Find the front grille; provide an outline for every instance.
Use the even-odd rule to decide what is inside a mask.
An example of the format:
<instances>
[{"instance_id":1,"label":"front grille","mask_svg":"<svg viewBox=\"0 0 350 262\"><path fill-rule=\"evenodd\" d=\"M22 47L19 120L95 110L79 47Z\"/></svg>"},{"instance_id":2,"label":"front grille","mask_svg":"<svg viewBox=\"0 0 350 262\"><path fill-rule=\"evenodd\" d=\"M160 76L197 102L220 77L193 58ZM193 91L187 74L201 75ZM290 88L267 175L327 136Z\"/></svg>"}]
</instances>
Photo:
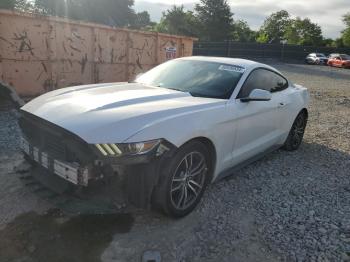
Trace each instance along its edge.
<instances>
[{"instance_id":1,"label":"front grille","mask_svg":"<svg viewBox=\"0 0 350 262\"><path fill-rule=\"evenodd\" d=\"M54 129L50 124L43 120L41 121L37 120L37 119L26 116L22 116L19 123L22 130L23 134L26 138L30 144L37 147L51 156L57 159L63 160L67 160L67 152L62 133Z\"/></svg>"},{"instance_id":2,"label":"front grille","mask_svg":"<svg viewBox=\"0 0 350 262\"><path fill-rule=\"evenodd\" d=\"M44 145L43 150L47 152L48 154L58 158L64 158L64 160L67 160L66 151L67 151L65 146L62 141L62 139L58 136L51 134L48 132L44 132L43 136L44 138Z\"/></svg>"},{"instance_id":3,"label":"front grille","mask_svg":"<svg viewBox=\"0 0 350 262\"><path fill-rule=\"evenodd\" d=\"M94 152L86 142L76 135L63 128L43 119L29 113L21 110L21 116L19 122L22 132L27 141L33 146L36 146L39 150L48 154L50 158L51 158L68 162L75 162L83 165L90 163L96 159L96 156Z\"/></svg>"}]
</instances>

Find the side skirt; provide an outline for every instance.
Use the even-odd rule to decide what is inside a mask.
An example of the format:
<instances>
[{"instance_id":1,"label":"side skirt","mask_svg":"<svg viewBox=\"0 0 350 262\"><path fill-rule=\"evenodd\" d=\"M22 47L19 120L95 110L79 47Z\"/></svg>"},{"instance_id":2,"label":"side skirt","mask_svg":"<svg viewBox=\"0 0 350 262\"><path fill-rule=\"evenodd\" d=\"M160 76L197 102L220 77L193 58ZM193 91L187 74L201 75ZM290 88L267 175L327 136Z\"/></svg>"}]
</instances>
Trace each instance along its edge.
<instances>
[{"instance_id":1,"label":"side skirt","mask_svg":"<svg viewBox=\"0 0 350 262\"><path fill-rule=\"evenodd\" d=\"M214 181L215 182L219 181L231 175L233 175L233 173L250 164L262 158L268 154L282 147L282 145L274 145L266 150L240 163L221 172Z\"/></svg>"}]
</instances>

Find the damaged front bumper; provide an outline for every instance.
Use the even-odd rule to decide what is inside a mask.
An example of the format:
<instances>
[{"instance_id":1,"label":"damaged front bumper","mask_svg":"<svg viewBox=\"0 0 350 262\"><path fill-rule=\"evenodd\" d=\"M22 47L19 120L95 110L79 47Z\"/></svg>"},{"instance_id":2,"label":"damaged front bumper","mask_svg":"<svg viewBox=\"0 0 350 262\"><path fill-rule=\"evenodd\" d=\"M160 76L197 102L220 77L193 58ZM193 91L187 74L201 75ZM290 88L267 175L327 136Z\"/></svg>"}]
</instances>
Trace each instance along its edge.
<instances>
[{"instance_id":1,"label":"damaged front bumper","mask_svg":"<svg viewBox=\"0 0 350 262\"><path fill-rule=\"evenodd\" d=\"M154 189L158 184L160 169L168 163L167 159L171 158L176 149L176 147L164 139L160 139L158 146L142 154L130 155L101 155L94 145L88 144L79 137L63 128L27 112L21 110L21 115L19 122L23 135L21 142L21 146L26 158L35 168L40 173L52 178L54 184L64 183L75 191L79 191L90 192L97 187L102 191L107 191L105 184L112 188L107 189L114 195L122 195L126 201L125 202L141 208L146 208L150 207L151 200Z\"/></svg>"},{"instance_id":2,"label":"damaged front bumper","mask_svg":"<svg viewBox=\"0 0 350 262\"><path fill-rule=\"evenodd\" d=\"M28 143L28 142L25 138L21 137L20 147L27 157L39 164L41 166L47 169L53 173L70 182L76 185L87 186L89 178L89 168L85 167L81 167L79 164L75 162L71 163L52 158L47 152L42 152L39 148L32 145Z\"/></svg>"},{"instance_id":3,"label":"damaged front bumper","mask_svg":"<svg viewBox=\"0 0 350 262\"><path fill-rule=\"evenodd\" d=\"M41 169L41 173L49 173L48 176L53 175L61 178L65 181L73 186L78 192L92 192L91 188L99 187L100 191L107 191L112 192L112 198L116 195L122 196L122 202L138 208L150 208L152 197L152 193L159 180L159 169L167 162L163 159L171 157L176 148L171 144L166 141L160 144L161 150L156 149L151 151L146 154L131 156L109 158L111 157L99 158L94 155L95 160L88 163L81 164L77 162L64 161L61 159L57 159L43 150L31 144L23 137L21 140L21 148L27 159ZM113 181L113 184L109 181Z\"/></svg>"}]
</instances>

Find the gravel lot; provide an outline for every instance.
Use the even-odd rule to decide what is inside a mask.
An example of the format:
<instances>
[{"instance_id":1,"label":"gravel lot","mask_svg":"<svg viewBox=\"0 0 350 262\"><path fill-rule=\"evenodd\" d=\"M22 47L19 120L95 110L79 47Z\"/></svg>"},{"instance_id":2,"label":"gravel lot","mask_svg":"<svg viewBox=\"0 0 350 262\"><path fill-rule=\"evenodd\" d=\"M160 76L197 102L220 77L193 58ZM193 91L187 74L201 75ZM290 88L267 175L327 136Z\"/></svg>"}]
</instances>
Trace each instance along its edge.
<instances>
[{"instance_id":1,"label":"gravel lot","mask_svg":"<svg viewBox=\"0 0 350 262\"><path fill-rule=\"evenodd\" d=\"M25 165L18 150L18 129L15 110L0 111L0 261L47 261L49 256L51 261L140 261L145 250L160 252L163 261L350 261L350 182L349 178L350 162L350 70L346 70L326 67L291 64L273 64L294 82L308 87L312 98L309 110L309 121L306 132L304 142L298 151L294 152L277 151L237 172L230 177L210 186L206 192L200 206L189 216L180 220L173 220L156 213L140 211L128 214L102 215L65 215L24 185Z\"/></svg>"}]
</instances>

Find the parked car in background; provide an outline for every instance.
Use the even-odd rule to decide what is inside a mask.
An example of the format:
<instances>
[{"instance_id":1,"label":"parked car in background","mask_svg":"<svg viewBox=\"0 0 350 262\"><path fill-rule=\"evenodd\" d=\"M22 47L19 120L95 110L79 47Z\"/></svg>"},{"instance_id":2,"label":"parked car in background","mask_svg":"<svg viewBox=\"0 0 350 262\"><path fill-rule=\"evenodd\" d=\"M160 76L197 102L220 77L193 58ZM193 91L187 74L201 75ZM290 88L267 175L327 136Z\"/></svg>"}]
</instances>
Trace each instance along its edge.
<instances>
[{"instance_id":1,"label":"parked car in background","mask_svg":"<svg viewBox=\"0 0 350 262\"><path fill-rule=\"evenodd\" d=\"M131 83L106 83L64 88L47 93L31 101L21 108L20 126L23 132L22 148L27 158L50 173L81 187L88 187L97 180L117 177L122 183L130 202L137 206L142 207L149 202L171 216L178 217L184 216L193 210L200 200L207 185L212 182L231 174L232 170L254 160L270 151L281 147L289 151L296 150L301 144L308 117L309 94L306 88L292 83L276 69L267 65L243 59L204 57L187 57L169 61L150 70Z\"/></svg>"},{"instance_id":2,"label":"parked car in background","mask_svg":"<svg viewBox=\"0 0 350 262\"><path fill-rule=\"evenodd\" d=\"M305 58L305 62L308 64L325 64L326 66L328 59L325 55L326 54L320 53L311 53Z\"/></svg>"},{"instance_id":3,"label":"parked car in background","mask_svg":"<svg viewBox=\"0 0 350 262\"><path fill-rule=\"evenodd\" d=\"M338 55L339 57L339 53L332 53L327 56L328 60L332 57Z\"/></svg>"},{"instance_id":4,"label":"parked car in background","mask_svg":"<svg viewBox=\"0 0 350 262\"><path fill-rule=\"evenodd\" d=\"M346 68L350 68L350 56L346 54L332 54L329 58L327 64L330 66Z\"/></svg>"}]
</instances>

